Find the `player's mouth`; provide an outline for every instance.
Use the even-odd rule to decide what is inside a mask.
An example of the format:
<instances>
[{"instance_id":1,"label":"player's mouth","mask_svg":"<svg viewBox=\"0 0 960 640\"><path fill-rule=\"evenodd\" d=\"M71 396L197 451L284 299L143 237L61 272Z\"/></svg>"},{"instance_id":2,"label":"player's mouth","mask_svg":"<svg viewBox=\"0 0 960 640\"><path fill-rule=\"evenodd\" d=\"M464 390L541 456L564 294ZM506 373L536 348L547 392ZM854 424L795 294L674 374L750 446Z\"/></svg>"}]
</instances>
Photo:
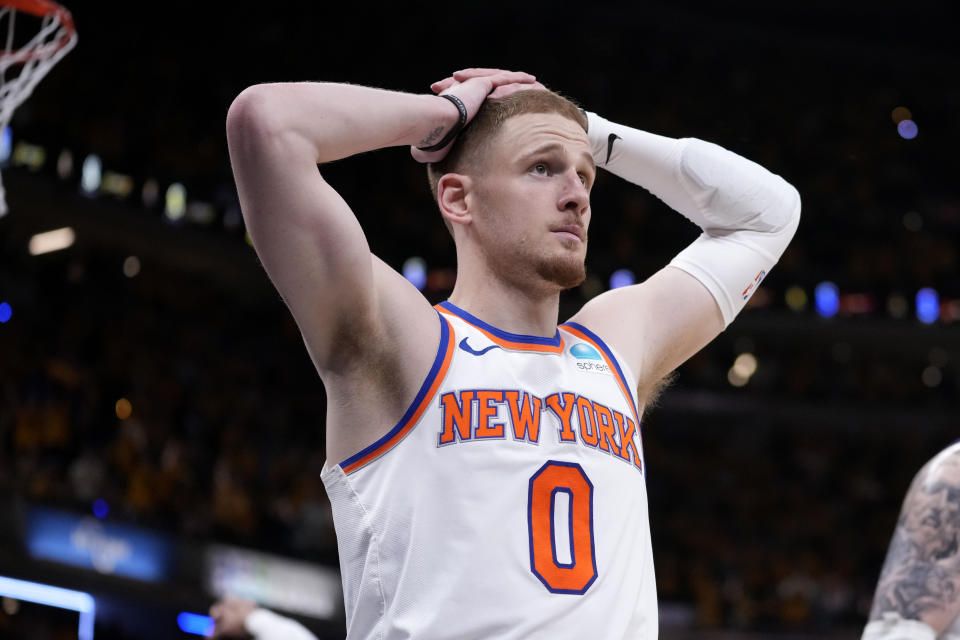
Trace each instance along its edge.
<instances>
[{"instance_id":1,"label":"player's mouth","mask_svg":"<svg viewBox=\"0 0 960 640\"><path fill-rule=\"evenodd\" d=\"M580 242L585 242L586 236L586 232L580 225L574 224L569 224L563 225L551 229L551 231L565 237L568 237Z\"/></svg>"}]
</instances>

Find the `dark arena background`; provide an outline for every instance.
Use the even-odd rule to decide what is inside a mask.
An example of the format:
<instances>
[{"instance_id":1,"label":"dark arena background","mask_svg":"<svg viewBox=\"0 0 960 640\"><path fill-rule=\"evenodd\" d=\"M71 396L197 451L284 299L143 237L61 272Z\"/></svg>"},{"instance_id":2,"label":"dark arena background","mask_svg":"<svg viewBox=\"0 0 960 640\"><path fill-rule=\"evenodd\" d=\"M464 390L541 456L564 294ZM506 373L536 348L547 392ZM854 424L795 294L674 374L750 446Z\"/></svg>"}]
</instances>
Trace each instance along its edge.
<instances>
[{"instance_id":1,"label":"dark arena background","mask_svg":"<svg viewBox=\"0 0 960 640\"><path fill-rule=\"evenodd\" d=\"M322 639L345 636L335 536L319 472L324 460L324 391L291 318L246 240L227 153L224 117L233 98L251 83L295 80L345 81L416 93L463 66L519 68L606 117L657 133L715 141L787 178L803 195L803 219L795 240L737 321L679 373L642 425L663 639L859 638L902 498L914 474L928 458L960 436L960 194L956 162L960 131L960 51L949 3L698 1L455 3L121 3L68 0L80 41L16 111L0 148L9 211L0 224L0 638L84 638L90 617L97 640L191 638L202 632L207 609L222 593L239 593L301 621ZM456 274L453 247L429 196L424 170L399 147L349 159L323 169L360 218L374 252L419 285L432 303L446 298ZM564 296L561 317L610 286L650 276L696 236L699 230L643 190L602 174L594 191L588 280ZM66 228L70 244L58 251L40 251L36 234Z\"/></svg>"}]
</instances>

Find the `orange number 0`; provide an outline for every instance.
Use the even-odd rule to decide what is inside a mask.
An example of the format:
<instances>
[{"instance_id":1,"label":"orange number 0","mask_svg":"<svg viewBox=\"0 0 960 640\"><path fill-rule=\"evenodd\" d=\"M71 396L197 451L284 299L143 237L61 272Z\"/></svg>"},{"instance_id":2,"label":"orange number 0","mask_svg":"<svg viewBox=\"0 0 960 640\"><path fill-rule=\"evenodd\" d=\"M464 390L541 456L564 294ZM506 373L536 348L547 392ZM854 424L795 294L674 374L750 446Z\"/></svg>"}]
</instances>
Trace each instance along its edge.
<instances>
[{"instance_id":1,"label":"orange number 0","mask_svg":"<svg viewBox=\"0 0 960 640\"><path fill-rule=\"evenodd\" d=\"M596 579L597 573L593 534L593 485L578 463L551 461L546 462L529 480L528 519L531 570L551 593L584 594ZM568 532L570 563L558 561L555 510L557 493L567 493L569 502Z\"/></svg>"}]
</instances>

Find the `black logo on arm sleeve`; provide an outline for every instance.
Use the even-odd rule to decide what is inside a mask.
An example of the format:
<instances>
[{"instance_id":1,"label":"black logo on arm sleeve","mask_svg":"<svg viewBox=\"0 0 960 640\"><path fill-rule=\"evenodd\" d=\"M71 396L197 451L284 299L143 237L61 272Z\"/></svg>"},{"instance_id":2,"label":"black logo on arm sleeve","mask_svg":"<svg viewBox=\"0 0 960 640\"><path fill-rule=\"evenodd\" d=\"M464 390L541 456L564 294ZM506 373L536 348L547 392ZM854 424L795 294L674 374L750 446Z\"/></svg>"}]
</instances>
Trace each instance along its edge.
<instances>
[{"instance_id":1,"label":"black logo on arm sleeve","mask_svg":"<svg viewBox=\"0 0 960 640\"><path fill-rule=\"evenodd\" d=\"M610 133L608 137L606 158L603 165L607 165L609 162L613 146L615 140L622 139L621 137L614 133Z\"/></svg>"}]
</instances>

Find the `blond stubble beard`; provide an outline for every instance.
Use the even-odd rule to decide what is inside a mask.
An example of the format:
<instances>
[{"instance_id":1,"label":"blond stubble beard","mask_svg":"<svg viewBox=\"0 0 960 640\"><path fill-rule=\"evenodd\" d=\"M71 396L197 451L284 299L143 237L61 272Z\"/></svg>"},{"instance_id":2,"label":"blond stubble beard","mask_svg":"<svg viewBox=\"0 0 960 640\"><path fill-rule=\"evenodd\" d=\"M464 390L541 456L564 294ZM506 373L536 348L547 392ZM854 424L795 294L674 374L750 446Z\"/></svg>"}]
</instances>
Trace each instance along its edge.
<instances>
[{"instance_id":1,"label":"blond stubble beard","mask_svg":"<svg viewBox=\"0 0 960 640\"><path fill-rule=\"evenodd\" d=\"M536 272L542 279L559 286L564 290L579 286L585 279L586 275L584 261L572 258L558 258L553 259L547 258L536 265Z\"/></svg>"},{"instance_id":2,"label":"blond stubble beard","mask_svg":"<svg viewBox=\"0 0 960 640\"><path fill-rule=\"evenodd\" d=\"M585 262L577 254L564 252L564 255L536 255L526 250L526 242L520 241L519 246L513 245L509 246L499 245L497 251L483 250L494 271L503 279L519 289L526 290L544 288L532 285L540 283L558 287L562 290L578 287L586 279Z\"/></svg>"}]
</instances>

